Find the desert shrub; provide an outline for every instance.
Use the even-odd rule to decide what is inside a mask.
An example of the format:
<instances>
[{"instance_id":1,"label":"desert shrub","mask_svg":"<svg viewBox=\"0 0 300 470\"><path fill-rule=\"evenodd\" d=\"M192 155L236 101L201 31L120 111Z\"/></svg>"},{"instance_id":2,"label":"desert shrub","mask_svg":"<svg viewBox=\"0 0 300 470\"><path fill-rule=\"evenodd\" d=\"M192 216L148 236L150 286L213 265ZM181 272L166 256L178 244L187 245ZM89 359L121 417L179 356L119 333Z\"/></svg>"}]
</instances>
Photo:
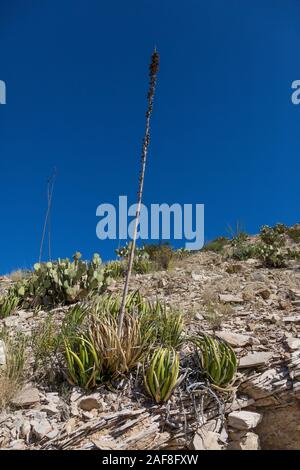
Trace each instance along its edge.
<instances>
[{"instance_id":1,"label":"desert shrub","mask_svg":"<svg viewBox=\"0 0 300 470\"><path fill-rule=\"evenodd\" d=\"M202 250L205 251L212 251L216 253L223 253L225 246L229 244L229 240L227 237L221 236L212 241L207 243L203 248Z\"/></svg>"},{"instance_id":2,"label":"desert shrub","mask_svg":"<svg viewBox=\"0 0 300 470\"><path fill-rule=\"evenodd\" d=\"M189 250L184 247L182 247L175 250L175 254L176 258L180 260L185 258L189 256L194 252L190 250Z\"/></svg>"},{"instance_id":3,"label":"desert shrub","mask_svg":"<svg viewBox=\"0 0 300 470\"><path fill-rule=\"evenodd\" d=\"M150 353L144 364L144 385L149 395L154 399L156 403L166 402L176 386L178 380L179 370L179 354L172 348L163 348L159 347Z\"/></svg>"},{"instance_id":4,"label":"desert shrub","mask_svg":"<svg viewBox=\"0 0 300 470\"><path fill-rule=\"evenodd\" d=\"M287 230L287 233L290 239L291 239L296 243L300 243L300 228L294 227L292 227Z\"/></svg>"},{"instance_id":5,"label":"desert shrub","mask_svg":"<svg viewBox=\"0 0 300 470\"><path fill-rule=\"evenodd\" d=\"M287 257L288 259L299 260L300 258L300 250L295 250L288 248L287 249Z\"/></svg>"},{"instance_id":6,"label":"desert shrub","mask_svg":"<svg viewBox=\"0 0 300 470\"><path fill-rule=\"evenodd\" d=\"M248 237L248 234L246 232L240 231L242 232L239 232L235 235L232 238L231 243L233 246L238 245L247 241Z\"/></svg>"},{"instance_id":7,"label":"desert shrub","mask_svg":"<svg viewBox=\"0 0 300 470\"><path fill-rule=\"evenodd\" d=\"M272 246L266 243L258 243L257 246L257 256L265 267L272 268L281 268L286 265L285 256L282 250L281 245L277 245L275 242Z\"/></svg>"},{"instance_id":8,"label":"desert shrub","mask_svg":"<svg viewBox=\"0 0 300 470\"><path fill-rule=\"evenodd\" d=\"M69 304L77 302L92 293L99 292L105 287L106 280L104 270L99 255L95 254L91 262L83 261L80 260L81 254L77 252L73 257L73 263L68 259L59 260L54 262L38 263L34 264L34 270L31 276L28 280L16 284L14 288L16 293L22 298L24 302L30 305L42 305Z\"/></svg>"},{"instance_id":9,"label":"desert shrub","mask_svg":"<svg viewBox=\"0 0 300 470\"><path fill-rule=\"evenodd\" d=\"M144 246L140 247L136 246L135 251L133 263L133 272L137 274L144 274L148 273L153 270L153 266L150 260L149 255L146 251ZM125 246L119 248L119 249L115 250L117 255L121 260L122 264L124 267L124 274L126 273L128 260L132 244L132 242L128 242Z\"/></svg>"},{"instance_id":10,"label":"desert shrub","mask_svg":"<svg viewBox=\"0 0 300 470\"><path fill-rule=\"evenodd\" d=\"M106 264L105 267L105 274L109 277L116 279L122 278L125 275L126 271L126 264L123 262L116 260L118 261L112 261Z\"/></svg>"},{"instance_id":11,"label":"desert shrub","mask_svg":"<svg viewBox=\"0 0 300 470\"><path fill-rule=\"evenodd\" d=\"M148 258L146 254L143 256L141 256L133 260L133 272L137 274L146 274L152 271L153 269L153 265L149 259Z\"/></svg>"},{"instance_id":12,"label":"desert shrub","mask_svg":"<svg viewBox=\"0 0 300 470\"><path fill-rule=\"evenodd\" d=\"M231 265L230 263L226 269L226 272L230 274L235 274L240 273L243 269L241 265L240 264L236 264L232 263Z\"/></svg>"},{"instance_id":13,"label":"desert shrub","mask_svg":"<svg viewBox=\"0 0 300 470\"><path fill-rule=\"evenodd\" d=\"M251 258L255 258L257 255L257 248L256 244L251 244L244 242L240 242L235 245L234 246L232 250L232 258L240 261L244 261Z\"/></svg>"},{"instance_id":14,"label":"desert shrub","mask_svg":"<svg viewBox=\"0 0 300 470\"><path fill-rule=\"evenodd\" d=\"M285 245L284 233L281 228L276 227L262 226L259 237L261 241L257 243L256 248L257 257L259 258L265 267L276 268L285 267L285 257L283 251L284 243Z\"/></svg>"},{"instance_id":15,"label":"desert shrub","mask_svg":"<svg viewBox=\"0 0 300 470\"><path fill-rule=\"evenodd\" d=\"M204 319L209 322L212 329L217 331L221 326L223 321L227 319L227 317L233 313L233 310L231 306L227 304L216 301L208 301L204 308L203 315Z\"/></svg>"},{"instance_id":16,"label":"desert shrub","mask_svg":"<svg viewBox=\"0 0 300 470\"><path fill-rule=\"evenodd\" d=\"M260 240L264 243L270 245L276 244L282 246L284 245L284 239L283 234L284 236L285 231L282 231L281 224L278 224L273 227L270 227L266 225L261 228L259 236Z\"/></svg>"},{"instance_id":17,"label":"desert shrub","mask_svg":"<svg viewBox=\"0 0 300 470\"><path fill-rule=\"evenodd\" d=\"M229 344L219 338L204 334L199 335L201 336L191 338L191 340L195 346L197 357L199 361L202 374L211 384L214 388L225 390L231 390L235 377L237 369L237 359L235 353Z\"/></svg>"},{"instance_id":18,"label":"desert shrub","mask_svg":"<svg viewBox=\"0 0 300 470\"><path fill-rule=\"evenodd\" d=\"M13 282L17 282L27 279L31 276L31 271L29 270L23 269L19 269L10 273L8 276Z\"/></svg>"},{"instance_id":19,"label":"desert shrub","mask_svg":"<svg viewBox=\"0 0 300 470\"><path fill-rule=\"evenodd\" d=\"M157 270L168 270L170 267L176 256L176 252L173 250L172 246L168 243L162 243L160 244L148 244L143 247L145 251L148 255L150 260L154 265Z\"/></svg>"},{"instance_id":20,"label":"desert shrub","mask_svg":"<svg viewBox=\"0 0 300 470\"><path fill-rule=\"evenodd\" d=\"M151 244L146 244L141 247L136 247L133 266L133 272L140 274L144 274L152 271L169 269L175 259L180 259L189 252L183 249L175 251L170 244L166 242L167 243ZM131 247L131 242L115 251L117 255L120 259L127 261L128 259Z\"/></svg>"},{"instance_id":21,"label":"desert shrub","mask_svg":"<svg viewBox=\"0 0 300 470\"><path fill-rule=\"evenodd\" d=\"M289 229L288 226L282 223L277 223L273 228L274 232L280 235L286 234L287 233Z\"/></svg>"},{"instance_id":22,"label":"desert shrub","mask_svg":"<svg viewBox=\"0 0 300 470\"><path fill-rule=\"evenodd\" d=\"M231 238L231 242L233 242L234 244L235 241L239 243L247 240L248 236L247 232L244 230L243 229L243 224L239 221L237 221L234 228L230 224L227 228L227 231L229 234Z\"/></svg>"}]
</instances>

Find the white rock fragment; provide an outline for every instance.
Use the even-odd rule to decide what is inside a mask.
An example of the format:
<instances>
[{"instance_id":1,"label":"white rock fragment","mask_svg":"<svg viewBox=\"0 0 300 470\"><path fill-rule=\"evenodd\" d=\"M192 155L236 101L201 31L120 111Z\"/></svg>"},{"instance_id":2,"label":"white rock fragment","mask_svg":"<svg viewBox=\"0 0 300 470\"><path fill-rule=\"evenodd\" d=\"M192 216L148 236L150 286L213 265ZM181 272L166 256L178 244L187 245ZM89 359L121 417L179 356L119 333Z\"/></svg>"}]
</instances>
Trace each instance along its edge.
<instances>
[{"instance_id":1,"label":"white rock fragment","mask_svg":"<svg viewBox=\"0 0 300 470\"><path fill-rule=\"evenodd\" d=\"M193 450L222 450L223 446L219 443L220 435L221 434L211 431L203 431L199 430L195 435L193 440L192 445Z\"/></svg>"},{"instance_id":2,"label":"white rock fragment","mask_svg":"<svg viewBox=\"0 0 300 470\"><path fill-rule=\"evenodd\" d=\"M255 353L250 353L240 359L238 367L241 368L250 368L259 366L267 364L271 358L272 358L273 354L272 352L253 352Z\"/></svg>"},{"instance_id":3,"label":"white rock fragment","mask_svg":"<svg viewBox=\"0 0 300 470\"><path fill-rule=\"evenodd\" d=\"M248 432L238 441L234 441L230 443L227 449L230 450L260 450L259 436L256 434L252 432Z\"/></svg>"},{"instance_id":4,"label":"white rock fragment","mask_svg":"<svg viewBox=\"0 0 300 470\"><path fill-rule=\"evenodd\" d=\"M295 351L299 349L300 349L300 338L290 337L286 339L286 341L287 345L291 351Z\"/></svg>"},{"instance_id":5,"label":"white rock fragment","mask_svg":"<svg viewBox=\"0 0 300 470\"><path fill-rule=\"evenodd\" d=\"M0 340L0 366L5 366L6 364L6 358L5 349L5 345L3 340Z\"/></svg>"},{"instance_id":6,"label":"white rock fragment","mask_svg":"<svg viewBox=\"0 0 300 470\"><path fill-rule=\"evenodd\" d=\"M36 404L40 402L40 397L38 389L33 387L23 388L19 393L18 392L12 400L12 405L16 407L22 408L25 407L29 407Z\"/></svg>"},{"instance_id":7,"label":"white rock fragment","mask_svg":"<svg viewBox=\"0 0 300 470\"><path fill-rule=\"evenodd\" d=\"M262 415L258 413L254 412L247 411L241 410L243 411L235 411L231 412L228 416L228 425L236 429L241 430L247 430L255 428L261 421L262 419Z\"/></svg>"},{"instance_id":8,"label":"white rock fragment","mask_svg":"<svg viewBox=\"0 0 300 470\"><path fill-rule=\"evenodd\" d=\"M235 333L228 331L218 331L214 334L220 338L224 340L230 344L231 346L238 347L242 347L252 343L252 338L250 337L252 336Z\"/></svg>"},{"instance_id":9,"label":"white rock fragment","mask_svg":"<svg viewBox=\"0 0 300 470\"><path fill-rule=\"evenodd\" d=\"M24 450L26 449L26 445L24 441L25 440L20 439L16 439L16 440L11 441L9 445L9 449L12 450Z\"/></svg>"},{"instance_id":10,"label":"white rock fragment","mask_svg":"<svg viewBox=\"0 0 300 470\"><path fill-rule=\"evenodd\" d=\"M299 323L300 321L300 315L297 315L293 316L283 317L283 322L288 323Z\"/></svg>"},{"instance_id":11,"label":"white rock fragment","mask_svg":"<svg viewBox=\"0 0 300 470\"><path fill-rule=\"evenodd\" d=\"M31 422L32 428L32 433L39 439L41 439L51 432L53 429L51 425L48 420L44 419L39 421L35 420Z\"/></svg>"},{"instance_id":12,"label":"white rock fragment","mask_svg":"<svg viewBox=\"0 0 300 470\"><path fill-rule=\"evenodd\" d=\"M219 294L219 299L221 302L228 303L243 303L244 301L243 297L241 295L223 294Z\"/></svg>"}]
</instances>

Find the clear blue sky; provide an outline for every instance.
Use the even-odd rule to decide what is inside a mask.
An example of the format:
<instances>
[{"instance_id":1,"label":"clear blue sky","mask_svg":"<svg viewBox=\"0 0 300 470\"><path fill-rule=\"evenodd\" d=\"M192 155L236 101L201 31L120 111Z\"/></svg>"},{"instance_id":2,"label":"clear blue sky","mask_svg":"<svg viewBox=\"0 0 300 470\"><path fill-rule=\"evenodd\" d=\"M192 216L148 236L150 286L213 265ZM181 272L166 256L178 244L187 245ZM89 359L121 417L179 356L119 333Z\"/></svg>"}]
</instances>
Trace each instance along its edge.
<instances>
[{"instance_id":1,"label":"clear blue sky","mask_svg":"<svg viewBox=\"0 0 300 470\"><path fill-rule=\"evenodd\" d=\"M226 233L226 226L241 220L248 231L255 234L262 224L272 224L278 221L292 224L299 221L300 107L291 103L291 82L300 78L299 39L300 2L296 0L186 0L111 0L0 0L0 79L7 83L7 105L0 105L0 198L1 216L0 273L31 265L37 260L46 202L46 180L55 165L58 170L53 202L52 229L53 257L67 257L79 249L87 259L97 250L104 259L112 258L117 242L96 239L96 207L103 202L117 203L119 195L127 194L131 203L135 202L148 82L148 64L154 44L160 52L161 63L152 124L152 134L144 193L144 203L205 203L205 239Z\"/></svg>"}]
</instances>

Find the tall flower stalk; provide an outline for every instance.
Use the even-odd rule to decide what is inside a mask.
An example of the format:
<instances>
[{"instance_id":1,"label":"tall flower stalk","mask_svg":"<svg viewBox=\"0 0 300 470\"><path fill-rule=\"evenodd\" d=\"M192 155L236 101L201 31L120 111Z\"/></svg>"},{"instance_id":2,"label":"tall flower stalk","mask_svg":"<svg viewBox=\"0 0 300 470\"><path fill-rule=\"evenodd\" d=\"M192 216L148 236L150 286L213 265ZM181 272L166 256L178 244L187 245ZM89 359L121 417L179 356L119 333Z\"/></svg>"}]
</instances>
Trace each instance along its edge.
<instances>
[{"instance_id":1,"label":"tall flower stalk","mask_svg":"<svg viewBox=\"0 0 300 470\"><path fill-rule=\"evenodd\" d=\"M139 180L138 198L137 205L133 237L130 250L127 270L121 305L120 310L118 324L118 333L121 337L125 311L126 299L128 292L130 279L134 258L136 243L138 223L139 222L145 173L148 149L150 141L150 121L153 108L153 103L157 78L157 74L159 67L159 56L155 48L149 69L149 75L150 79L148 95L147 94L148 106L146 114L146 122L145 133L142 146L141 165Z\"/></svg>"}]
</instances>

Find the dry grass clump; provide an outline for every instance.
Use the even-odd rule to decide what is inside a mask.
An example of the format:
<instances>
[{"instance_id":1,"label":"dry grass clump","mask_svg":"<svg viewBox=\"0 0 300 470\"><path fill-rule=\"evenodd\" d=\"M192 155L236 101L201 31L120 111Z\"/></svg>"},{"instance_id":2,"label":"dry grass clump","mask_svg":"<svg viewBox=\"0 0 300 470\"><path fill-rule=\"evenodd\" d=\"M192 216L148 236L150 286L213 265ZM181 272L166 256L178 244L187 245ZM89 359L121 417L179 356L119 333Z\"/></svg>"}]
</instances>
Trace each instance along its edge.
<instances>
[{"instance_id":1,"label":"dry grass clump","mask_svg":"<svg viewBox=\"0 0 300 470\"><path fill-rule=\"evenodd\" d=\"M213 330L218 330L221 326L224 321L228 320L228 317L234 313L234 309L228 304L225 304L221 302L211 302L205 305L205 309L203 313L205 320L209 322Z\"/></svg>"},{"instance_id":2,"label":"dry grass clump","mask_svg":"<svg viewBox=\"0 0 300 470\"><path fill-rule=\"evenodd\" d=\"M6 276L14 282L19 282L26 279L30 276L30 271L23 269L18 269L14 271L13 271L9 274Z\"/></svg>"},{"instance_id":3,"label":"dry grass clump","mask_svg":"<svg viewBox=\"0 0 300 470\"><path fill-rule=\"evenodd\" d=\"M16 392L20 387L24 378L24 370L26 355L25 357L26 344L27 340L25 336L21 334L18 334L13 337L8 336L7 332L1 332L0 337L4 343L5 355L5 365L1 366L0 371L0 409L5 408L10 402Z\"/></svg>"}]
</instances>

